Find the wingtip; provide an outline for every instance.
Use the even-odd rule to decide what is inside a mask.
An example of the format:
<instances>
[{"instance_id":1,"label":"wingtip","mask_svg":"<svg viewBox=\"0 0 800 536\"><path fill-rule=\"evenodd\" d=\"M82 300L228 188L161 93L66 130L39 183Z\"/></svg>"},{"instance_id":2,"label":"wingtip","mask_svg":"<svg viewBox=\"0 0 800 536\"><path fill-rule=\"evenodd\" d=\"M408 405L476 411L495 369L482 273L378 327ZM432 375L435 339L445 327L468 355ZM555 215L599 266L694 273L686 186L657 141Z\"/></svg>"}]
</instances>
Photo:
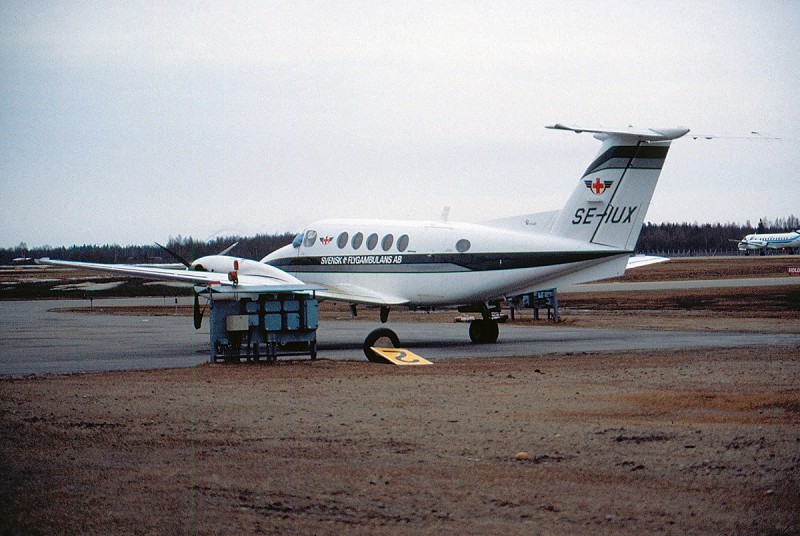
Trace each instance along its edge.
<instances>
[{"instance_id":1,"label":"wingtip","mask_svg":"<svg viewBox=\"0 0 800 536\"><path fill-rule=\"evenodd\" d=\"M556 123L552 125L546 125L545 128L551 129L564 130L573 131L577 133L581 133L584 131L583 130L573 127L571 127L562 123Z\"/></svg>"}]
</instances>

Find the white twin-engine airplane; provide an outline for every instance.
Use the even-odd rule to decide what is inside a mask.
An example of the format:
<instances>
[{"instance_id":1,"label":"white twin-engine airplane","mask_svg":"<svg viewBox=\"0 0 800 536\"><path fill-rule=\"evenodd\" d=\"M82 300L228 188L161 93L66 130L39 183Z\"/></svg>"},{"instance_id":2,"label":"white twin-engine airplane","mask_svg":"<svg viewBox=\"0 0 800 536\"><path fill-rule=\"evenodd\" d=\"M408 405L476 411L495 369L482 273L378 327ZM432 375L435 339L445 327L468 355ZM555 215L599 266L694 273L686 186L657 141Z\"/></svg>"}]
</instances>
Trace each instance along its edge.
<instances>
[{"instance_id":1,"label":"white twin-engine airplane","mask_svg":"<svg viewBox=\"0 0 800 536\"><path fill-rule=\"evenodd\" d=\"M762 234L750 234L739 240L729 239L734 242L738 242L738 250L745 252L749 255L750 251L761 251L762 255L768 249L793 249L797 250L800 246L800 230L784 233Z\"/></svg>"},{"instance_id":2,"label":"white twin-engine airplane","mask_svg":"<svg viewBox=\"0 0 800 536\"><path fill-rule=\"evenodd\" d=\"M281 292L315 292L318 299L381 306L381 322L387 321L390 306L421 307L459 306L459 310L480 313L482 317L470 323L469 336L474 343L496 342L499 328L492 315L503 299L535 291L619 276L629 267L667 259L631 257L671 141L690 132L685 128L653 129L592 129L557 124L546 128L592 133L603 145L581 178L563 210L508 218L480 224L439 221L425 222L361 219L321 220L310 225L289 244L264 257L260 262L223 255L206 256L193 262L184 270L125 265L110 265L49 260L44 263L126 274L143 278L187 281L195 284L195 291L211 299L236 298L250 294Z\"/></svg>"}]
</instances>

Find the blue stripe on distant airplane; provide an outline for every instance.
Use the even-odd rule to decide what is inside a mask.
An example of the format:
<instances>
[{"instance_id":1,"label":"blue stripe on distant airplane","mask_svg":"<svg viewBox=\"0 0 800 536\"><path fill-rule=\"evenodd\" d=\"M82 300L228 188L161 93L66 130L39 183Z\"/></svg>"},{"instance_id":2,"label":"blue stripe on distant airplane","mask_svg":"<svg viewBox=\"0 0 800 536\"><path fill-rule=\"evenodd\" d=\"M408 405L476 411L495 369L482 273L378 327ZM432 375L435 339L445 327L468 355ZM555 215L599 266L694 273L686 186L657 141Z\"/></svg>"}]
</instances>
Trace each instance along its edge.
<instances>
[{"instance_id":1,"label":"blue stripe on distant airplane","mask_svg":"<svg viewBox=\"0 0 800 536\"><path fill-rule=\"evenodd\" d=\"M766 241L772 243L794 242L800 238L800 234L796 233L795 236L787 238L764 238L762 239Z\"/></svg>"}]
</instances>

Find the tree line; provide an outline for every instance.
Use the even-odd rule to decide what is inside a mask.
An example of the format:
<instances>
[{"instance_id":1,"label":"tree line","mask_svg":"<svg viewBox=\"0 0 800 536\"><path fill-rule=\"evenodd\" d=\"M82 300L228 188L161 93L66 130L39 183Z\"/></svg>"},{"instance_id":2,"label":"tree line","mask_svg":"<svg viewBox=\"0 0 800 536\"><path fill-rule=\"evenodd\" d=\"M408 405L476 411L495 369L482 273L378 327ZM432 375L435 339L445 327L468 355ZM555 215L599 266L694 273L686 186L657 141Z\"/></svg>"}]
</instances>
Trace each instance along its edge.
<instances>
[{"instance_id":1,"label":"tree line","mask_svg":"<svg viewBox=\"0 0 800 536\"><path fill-rule=\"evenodd\" d=\"M179 261L156 244L142 245L75 245L68 247L52 247L46 246L30 249L23 243L14 248L0 249L0 264L9 265L16 259L33 259L46 257L63 260L104 263L174 263ZM189 237L170 237L165 246L189 262L206 255L218 254L233 244L238 243L230 253L234 256L259 260L269 253L291 242L294 235L289 233L270 235L258 235L250 237L228 236L205 241Z\"/></svg>"},{"instance_id":2,"label":"tree line","mask_svg":"<svg viewBox=\"0 0 800 536\"><path fill-rule=\"evenodd\" d=\"M732 255L738 253L736 241L751 233L774 233L800 230L800 219L793 215L786 218L779 218L773 221L763 219L754 227L749 221L744 224L647 223L643 226L636 248L637 253L671 256L712 255ZM0 249L0 264L7 265L18 259L47 257L65 260L108 263L176 263L174 258L155 244L147 245L76 245L68 247L47 247L29 248L24 242L13 248ZM258 260L275 250L291 242L294 235L290 233L269 235L263 234L250 237L228 236L205 241L187 237L171 237L165 246L190 262L199 257L219 253L234 243L239 242L230 254Z\"/></svg>"},{"instance_id":3,"label":"tree line","mask_svg":"<svg viewBox=\"0 0 800 536\"><path fill-rule=\"evenodd\" d=\"M755 227L748 221L743 225L734 223L720 224L676 223L644 224L636 248L637 253L670 256L688 256L729 255L738 254L738 240L751 233L779 233L800 230L800 219L793 215L786 218L779 218L774 221L762 218Z\"/></svg>"}]
</instances>

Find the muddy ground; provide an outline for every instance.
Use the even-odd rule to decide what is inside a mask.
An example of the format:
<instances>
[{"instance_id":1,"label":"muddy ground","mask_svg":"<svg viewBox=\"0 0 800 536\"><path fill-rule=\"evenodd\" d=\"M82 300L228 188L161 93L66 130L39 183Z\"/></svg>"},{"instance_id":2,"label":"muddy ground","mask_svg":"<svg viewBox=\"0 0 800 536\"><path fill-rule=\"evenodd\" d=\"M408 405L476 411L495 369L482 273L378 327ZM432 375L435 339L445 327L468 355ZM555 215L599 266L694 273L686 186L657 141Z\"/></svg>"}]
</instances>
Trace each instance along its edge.
<instances>
[{"instance_id":1,"label":"muddy ground","mask_svg":"<svg viewBox=\"0 0 800 536\"><path fill-rule=\"evenodd\" d=\"M800 346L652 352L565 354L499 359L466 359L419 367L396 367L359 361L286 360L274 365L205 365L184 369L9 378L0 379L0 528L3 534L231 533L304 534L590 534L800 534ZM703 291L687 306L668 293L639 293L635 296L564 296L564 325L595 325L599 318L616 326L800 333L799 287L786 285L764 295L750 290ZM408 315L421 321L452 319L452 312ZM697 263L672 264L675 278ZM334 307L326 315L348 314Z\"/></svg>"}]
</instances>

